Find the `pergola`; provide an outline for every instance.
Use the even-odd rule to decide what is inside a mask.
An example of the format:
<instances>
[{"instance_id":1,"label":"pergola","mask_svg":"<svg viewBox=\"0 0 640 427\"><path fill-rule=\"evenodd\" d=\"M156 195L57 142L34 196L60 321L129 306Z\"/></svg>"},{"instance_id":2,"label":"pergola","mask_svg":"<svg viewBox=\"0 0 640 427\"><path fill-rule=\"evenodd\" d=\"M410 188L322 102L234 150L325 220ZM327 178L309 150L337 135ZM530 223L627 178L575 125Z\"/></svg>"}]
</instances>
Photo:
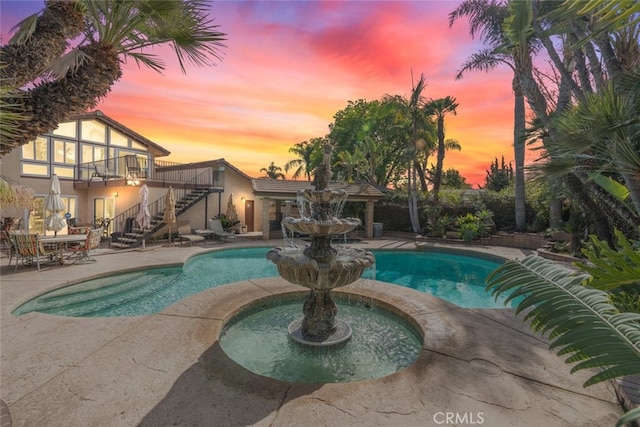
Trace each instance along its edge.
<instances>
[{"instance_id":1,"label":"pergola","mask_svg":"<svg viewBox=\"0 0 640 427\"><path fill-rule=\"evenodd\" d=\"M253 191L256 196L264 199L262 217L262 221L263 239L269 239L270 224L269 223L269 212L271 201L275 202L276 217L288 216L291 204L296 201L298 191L308 189L314 189L312 182L306 181L263 179L253 179L252 182ZM336 190L341 189L347 191L349 202L365 202L366 206L365 221L364 220L365 237L369 238L373 237L374 204L382 198L383 194L376 188L368 184L331 182L328 188Z\"/></svg>"}]
</instances>

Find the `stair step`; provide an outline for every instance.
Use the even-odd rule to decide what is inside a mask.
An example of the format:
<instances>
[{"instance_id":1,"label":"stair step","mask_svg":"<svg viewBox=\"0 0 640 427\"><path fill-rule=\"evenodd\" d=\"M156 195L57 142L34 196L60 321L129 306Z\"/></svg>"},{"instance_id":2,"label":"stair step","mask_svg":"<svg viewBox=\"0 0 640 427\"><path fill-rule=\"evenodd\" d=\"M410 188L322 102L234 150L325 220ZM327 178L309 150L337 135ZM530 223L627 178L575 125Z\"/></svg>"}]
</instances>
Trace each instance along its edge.
<instances>
[{"instance_id":1,"label":"stair step","mask_svg":"<svg viewBox=\"0 0 640 427\"><path fill-rule=\"evenodd\" d=\"M117 242L112 242L111 245L113 247L123 248L127 248L131 246L130 245L125 243Z\"/></svg>"},{"instance_id":2,"label":"stair step","mask_svg":"<svg viewBox=\"0 0 640 427\"><path fill-rule=\"evenodd\" d=\"M105 291L98 289L92 292L88 291L83 295L72 295L66 299L71 299L71 303L65 303L64 298L56 302L59 306L50 305L50 307L38 309L39 312L71 316L79 316L92 317L99 316L107 310L111 310L115 307L133 303L158 292L173 284L177 274L161 274L142 274L129 282L124 282Z\"/></svg>"},{"instance_id":3,"label":"stair step","mask_svg":"<svg viewBox=\"0 0 640 427\"><path fill-rule=\"evenodd\" d=\"M163 220L164 213L159 213L150 219L151 228L148 230L144 230L136 227L130 231L132 232L124 233L123 236L115 240L111 244L110 246L122 248L135 247L141 244L142 239L155 232L161 227L166 225ZM179 215L188 209L208 195L210 191L206 189L195 189L183 197L175 204L176 214Z\"/></svg>"}]
</instances>

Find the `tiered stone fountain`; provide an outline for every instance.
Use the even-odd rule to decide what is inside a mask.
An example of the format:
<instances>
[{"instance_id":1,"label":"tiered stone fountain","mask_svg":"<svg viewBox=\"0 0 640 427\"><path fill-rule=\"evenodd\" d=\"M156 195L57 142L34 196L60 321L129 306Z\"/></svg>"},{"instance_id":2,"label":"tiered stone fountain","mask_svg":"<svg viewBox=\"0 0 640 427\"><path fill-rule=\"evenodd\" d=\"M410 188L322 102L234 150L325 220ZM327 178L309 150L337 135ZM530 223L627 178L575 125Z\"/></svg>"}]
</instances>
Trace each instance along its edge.
<instances>
[{"instance_id":1,"label":"tiered stone fountain","mask_svg":"<svg viewBox=\"0 0 640 427\"><path fill-rule=\"evenodd\" d=\"M300 191L298 195L300 214L299 218L286 217L282 221L288 231L311 235L311 244L304 248L293 246L276 247L268 252L267 258L276 264L279 274L288 282L310 288L310 294L303 306L304 317L294 320L289 326L289 335L296 341L304 344L316 346L331 346L348 340L351 336L351 327L337 317L337 308L331 296L331 290L351 283L360 278L364 270L375 263L375 256L366 250L344 247L331 247L332 236L346 233L356 228L362 222L356 218L339 218L340 210L347 198L346 190L329 190L328 186L331 176L331 146L327 143L324 147L323 161L316 172L314 182L315 189Z\"/></svg>"}]
</instances>

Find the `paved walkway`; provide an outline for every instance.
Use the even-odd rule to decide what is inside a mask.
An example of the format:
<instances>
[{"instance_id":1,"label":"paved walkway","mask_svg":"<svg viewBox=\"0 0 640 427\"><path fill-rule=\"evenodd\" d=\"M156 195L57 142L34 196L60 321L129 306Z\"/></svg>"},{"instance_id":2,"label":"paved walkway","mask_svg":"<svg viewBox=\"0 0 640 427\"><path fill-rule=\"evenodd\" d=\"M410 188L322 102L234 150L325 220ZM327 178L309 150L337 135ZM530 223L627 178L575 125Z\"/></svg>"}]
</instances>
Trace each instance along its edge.
<instances>
[{"instance_id":1,"label":"paved walkway","mask_svg":"<svg viewBox=\"0 0 640 427\"><path fill-rule=\"evenodd\" d=\"M392 304L413 318L425 333L424 350L414 365L389 377L354 383L311 385L286 383L254 375L227 358L216 341L223 324L239 307L253 300L301 290L277 278L252 280L211 289L185 299L154 315L124 318L74 318L32 313L17 317L10 312L24 302L45 291L85 278L123 269L183 261L200 252L246 245L275 246L281 242L240 242L204 247L149 247L144 251L118 251L101 248L93 265L45 266L41 272L20 265L17 272L7 268L7 258L1 258L0 399L7 404L13 426L288 426L440 426L444 425L529 426L612 426L622 412L610 382L583 389L586 373L569 374L570 366L548 351L547 342L532 333L510 310L463 309L421 292L363 279L343 289ZM368 248L413 248L413 242L394 239L375 239L352 245ZM522 251L494 248L473 248L510 257L524 257Z\"/></svg>"}]
</instances>

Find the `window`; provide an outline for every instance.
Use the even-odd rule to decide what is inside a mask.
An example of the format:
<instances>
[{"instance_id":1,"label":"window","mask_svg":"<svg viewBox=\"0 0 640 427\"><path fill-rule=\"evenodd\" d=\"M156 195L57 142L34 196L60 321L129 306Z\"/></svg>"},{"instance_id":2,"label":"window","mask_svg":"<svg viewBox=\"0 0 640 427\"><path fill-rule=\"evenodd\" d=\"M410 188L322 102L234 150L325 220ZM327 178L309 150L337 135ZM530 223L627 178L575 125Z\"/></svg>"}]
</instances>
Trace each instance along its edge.
<instances>
[{"instance_id":1,"label":"window","mask_svg":"<svg viewBox=\"0 0 640 427\"><path fill-rule=\"evenodd\" d=\"M25 175L44 176L49 176L49 165L22 163L22 169L21 174Z\"/></svg>"},{"instance_id":2,"label":"window","mask_svg":"<svg viewBox=\"0 0 640 427\"><path fill-rule=\"evenodd\" d=\"M73 179L74 177L74 168L72 167L61 167L53 165L53 174L57 174L59 178L66 178Z\"/></svg>"},{"instance_id":3,"label":"window","mask_svg":"<svg viewBox=\"0 0 640 427\"><path fill-rule=\"evenodd\" d=\"M54 162L59 163L75 165L76 161L76 143L72 141L57 140L57 138L54 142Z\"/></svg>"},{"instance_id":4,"label":"window","mask_svg":"<svg viewBox=\"0 0 640 427\"><path fill-rule=\"evenodd\" d=\"M88 144L82 144L81 154L82 156L81 163L85 163L96 162L105 160L105 146L96 146Z\"/></svg>"},{"instance_id":5,"label":"window","mask_svg":"<svg viewBox=\"0 0 640 427\"><path fill-rule=\"evenodd\" d=\"M69 122L61 123L52 133L56 135L63 136L71 138L76 138L76 131L77 125L76 121L72 121L74 122Z\"/></svg>"},{"instance_id":6,"label":"window","mask_svg":"<svg viewBox=\"0 0 640 427\"><path fill-rule=\"evenodd\" d=\"M131 147L135 149L147 151L147 147L142 144L132 140Z\"/></svg>"},{"instance_id":7,"label":"window","mask_svg":"<svg viewBox=\"0 0 640 427\"><path fill-rule=\"evenodd\" d=\"M25 160L48 161L48 138L38 137L35 141L31 141L28 143L22 146L22 158Z\"/></svg>"},{"instance_id":8,"label":"window","mask_svg":"<svg viewBox=\"0 0 640 427\"><path fill-rule=\"evenodd\" d=\"M87 141L102 143L106 143L106 126L95 120L86 120L81 122L81 135L80 139Z\"/></svg>"},{"instance_id":9,"label":"window","mask_svg":"<svg viewBox=\"0 0 640 427\"><path fill-rule=\"evenodd\" d=\"M113 129L110 129L110 144L116 146L124 147L128 147L129 145L129 141L127 137L121 133Z\"/></svg>"}]
</instances>

